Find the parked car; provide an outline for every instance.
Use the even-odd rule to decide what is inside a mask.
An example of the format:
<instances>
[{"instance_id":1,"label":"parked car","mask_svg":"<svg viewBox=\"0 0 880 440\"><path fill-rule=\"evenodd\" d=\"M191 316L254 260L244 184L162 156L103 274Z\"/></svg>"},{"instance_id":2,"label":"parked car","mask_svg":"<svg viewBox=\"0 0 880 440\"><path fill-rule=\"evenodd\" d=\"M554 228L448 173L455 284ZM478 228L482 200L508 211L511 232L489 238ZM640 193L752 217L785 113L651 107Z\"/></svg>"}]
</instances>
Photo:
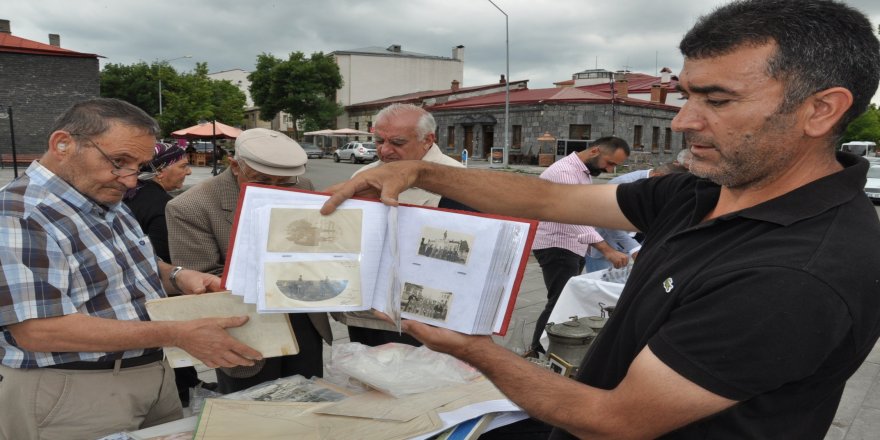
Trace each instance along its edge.
<instances>
[{"instance_id":1,"label":"parked car","mask_svg":"<svg viewBox=\"0 0 880 440\"><path fill-rule=\"evenodd\" d=\"M313 144L309 143L301 142L300 145L306 153L309 159L315 158L320 159L324 157L324 152Z\"/></svg>"},{"instance_id":2,"label":"parked car","mask_svg":"<svg viewBox=\"0 0 880 440\"><path fill-rule=\"evenodd\" d=\"M867 196L873 201L880 201L880 166L873 165L868 169L866 183L864 189Z\"/></svg>"},{"instance_id":3,"label":"parked car","mask_svg":"<svg viewBox=\"0 0 880 440\"><path fill-rule=\"evenodd\" d=\"M360 163L372 161L378 159L375 143L369 142L350 142L334 152L333 157L334 161L339 162L342 160L346 160L352 163Z\"/></svg>"}]
</instances>

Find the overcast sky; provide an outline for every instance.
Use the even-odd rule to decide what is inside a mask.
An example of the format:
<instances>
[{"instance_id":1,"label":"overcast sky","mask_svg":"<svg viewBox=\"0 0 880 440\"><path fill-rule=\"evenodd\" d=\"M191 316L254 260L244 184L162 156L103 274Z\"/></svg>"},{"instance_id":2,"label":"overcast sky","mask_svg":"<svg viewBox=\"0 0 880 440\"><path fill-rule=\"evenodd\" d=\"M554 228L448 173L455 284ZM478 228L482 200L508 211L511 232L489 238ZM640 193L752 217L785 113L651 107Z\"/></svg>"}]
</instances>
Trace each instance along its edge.
<instances>
[{"instance_id":1,"label":"overcast sky","mask_svg":"<svg viewBox=\"0 0 880 440\"><path fill-rule=\"evenodd\" d=\"M252 71L258 53L267 52L283 58L295 50L307 53L399 44L407 51L450 57L453 46L465 45L464 85L471 86L496 82L505 70L505 16L487 0L297 0L275 1L210 0L16 0L3 0L0 18L10 20L13 35L47 43L49 33L60 34L62 48L104 56L100 64L148 62L192 55L192 59L173 60L172 65L180 71L191 70L196 61L207 62L210 72L239 68ZM725 0L603 0L494 0L509 15L510 76L512 80L528 79L530 88L552 87L553 82L570 79L572 73L597 67L612 70L628 69L653 74L665 65L678 74L683 60L675 47L682 36L698 17ZM868 14L875 28L880 20L880 0L851 0L847 2Z\"/></svg>"}]
</instances>

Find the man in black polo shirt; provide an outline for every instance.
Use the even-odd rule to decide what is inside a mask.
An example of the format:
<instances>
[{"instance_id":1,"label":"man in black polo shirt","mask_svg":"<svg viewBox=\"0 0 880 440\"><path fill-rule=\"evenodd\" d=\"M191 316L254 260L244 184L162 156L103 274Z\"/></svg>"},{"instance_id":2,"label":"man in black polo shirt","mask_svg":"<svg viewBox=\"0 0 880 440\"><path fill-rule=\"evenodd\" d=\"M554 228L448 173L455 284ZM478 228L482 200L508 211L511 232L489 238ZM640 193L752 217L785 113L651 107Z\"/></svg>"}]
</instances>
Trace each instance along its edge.
<instances>
[{"instance_id":1,"label":"man in black polo shirt","mask_svg":"<svg viewBox=\"0 0 880 440\"><path fill-rule=\"evenodd\" d=\"M431 348L461 358L485 373L507 396L534 417L557 427L550 438L669 438L732 439L751 438L822 439L832 421L846 381L865 359L880 335L880 221L863 191L868 162L846 154L835 155L835 143L845 127L867 107L880 79L880 48L872 25L862 13L830 0L748 0L731 3L702 18L679 44L685 59L678 86L687 100L671 127L684 133L693 158L689 174L670 175L630 184L567 186L500 172L452 169L421 163L393 163L339 186L323 211L329 212L350 195L378 195L391 205L402 188L414 186L450 197L485 212L645 232L646 240L612 317L582 363L577 382L549 373L494 344L489 337L468 336L407 320L403 328Z\"/></svg>"}]
</instances>

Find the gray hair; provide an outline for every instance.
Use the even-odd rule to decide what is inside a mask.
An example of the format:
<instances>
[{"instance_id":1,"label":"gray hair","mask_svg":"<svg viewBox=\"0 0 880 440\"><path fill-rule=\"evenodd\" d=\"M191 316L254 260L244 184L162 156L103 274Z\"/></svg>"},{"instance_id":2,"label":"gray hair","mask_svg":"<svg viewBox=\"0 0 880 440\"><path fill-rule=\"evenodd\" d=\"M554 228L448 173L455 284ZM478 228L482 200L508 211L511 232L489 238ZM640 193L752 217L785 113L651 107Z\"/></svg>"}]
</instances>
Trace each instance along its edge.
<instances>
[{"instance_id":1,"label":"gray hair","mask_svg":"<svg viewBox=\"0 0 880 440\"><path fill-rule=\"evenodd\" d=\"M399 117L404 114L412 112L418 113L420 117L415 128L419 140L424 140L429 133L434 133L436 129L436 124L435 120L431 114L422 108L412 104L394 103L382 109L373 119L374 125L378 125L385 120L389 118Z\"/></svg>"},{"instance_id":2,"label":"gray hair","mask_svg":"<svg viewBox=\"0 0 880 440\"><path fill-rule=\"evenodd\" d=\"M75 103L56 119L49 133L61 130L80 136L98 136L109 130L113 123L118 123L138 129L149 135L157 138L160 133L160 128L157 122L141 109L127 102L118 99L108 98L96 98Z\"/></svg>"}]
</instances>

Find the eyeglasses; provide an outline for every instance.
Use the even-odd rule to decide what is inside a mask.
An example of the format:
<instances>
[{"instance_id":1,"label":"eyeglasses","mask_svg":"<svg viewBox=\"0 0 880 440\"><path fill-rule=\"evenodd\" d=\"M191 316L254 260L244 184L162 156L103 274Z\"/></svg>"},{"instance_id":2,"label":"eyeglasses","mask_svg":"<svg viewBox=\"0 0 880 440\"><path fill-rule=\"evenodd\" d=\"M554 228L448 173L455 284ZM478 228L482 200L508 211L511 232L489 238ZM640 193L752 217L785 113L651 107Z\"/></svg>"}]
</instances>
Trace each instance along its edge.
<instances>
[{"instance_id":1,"label":"eyeglasses","mask_svg":"<svg viewBox=\"0 0 880 440\"><path fill-rule=\"evenodd\" d=\"M111 158L100 146L88 137L71 133L72 136L79 137L85 140L100 152L99 153L113 166L112 174L118 177L128 177L140 173L140 168L130 168L124 167L120 164L120 160ZM150 171L147 171L155 175L157 171L153 165L149 163Z\"/></svg>"}]
</instances>

